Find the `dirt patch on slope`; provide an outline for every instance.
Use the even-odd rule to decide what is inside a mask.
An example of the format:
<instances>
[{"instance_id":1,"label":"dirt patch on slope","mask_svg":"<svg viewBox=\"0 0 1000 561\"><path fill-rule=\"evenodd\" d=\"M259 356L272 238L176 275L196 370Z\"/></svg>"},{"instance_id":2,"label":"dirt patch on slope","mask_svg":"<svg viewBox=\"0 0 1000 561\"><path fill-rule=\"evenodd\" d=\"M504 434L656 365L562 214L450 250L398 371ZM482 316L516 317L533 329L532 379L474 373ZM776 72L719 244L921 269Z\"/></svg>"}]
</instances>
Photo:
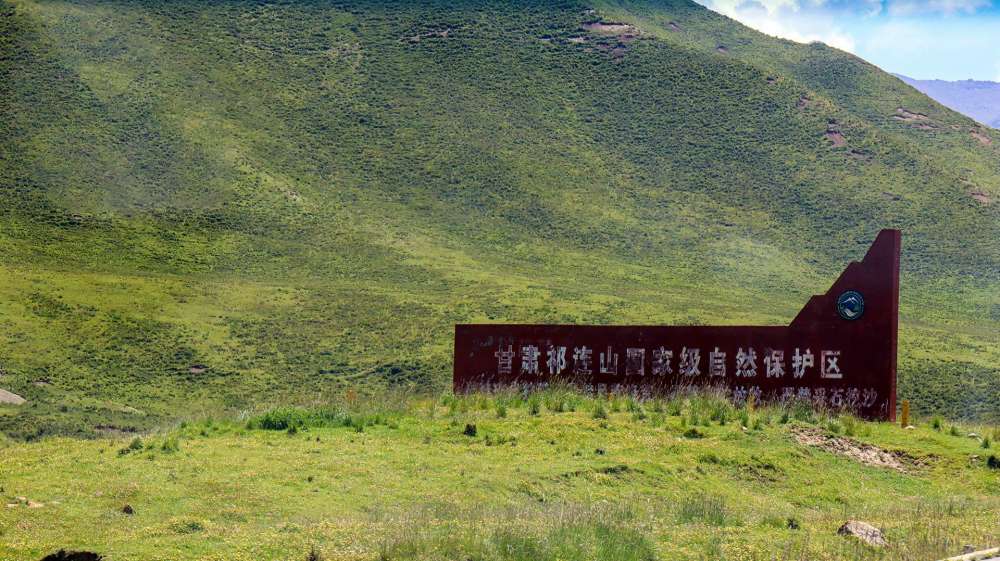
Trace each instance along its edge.
<instances>
[{"instance_id":1,"label":"dirt patch on slope","mask_svg":"<svg viewBox=\"0 0 1000 561\"><path fill-rule=\"evenodd\" d=\"M983 145L987 146L992 144L992 139L988 136L977 130L973 130L969 132L971 136L978 141Z\"/></svg>"},{"instance_id":2,"label":"dirt patch on slope","mask_svg":"<svg viewBox=\"0 0 1000 561\"><path fill-rule=\"evenodd\" d=\"M599 21L591 21L581 24L581 30L596 32L592 35L568 38L567 42L575 44L586 44L591 45L585 48L586 52L598 51L609 55L615 62L619 62L625 55L629 48L629 44L639 39L640 35L639 29L632 25L623 23Z\"/></svg>"},{"instance_id":3,"label":"dirt patch on slope","mask_svg":"<svg viewBox=\"0 0 1000 561\"><path fill-rule=\"evenodd\" d=\"M844 136L839 131L833 130L828 130L825 134L826 138L832 142L833 147L837 148L846 146L847 142Z\"/></svg>"},{"instance_id":4,"label":"dirt patch on slope","mask_svg":"<svg viewBox=\"0 0 1000 561\"><path fill-rule=\"evenodd\" d=\"M792 431L793 436L798 443L802 445L821 448L829 452L847 457L869 466L891 469L905 473L911 468L918 467L921 463L917 459L902 451L890 451L868 444L862 443L843 437L834 436L826 433L820 429L808 428L797 428Z\"/></svg>"},{"instance_id":5,"label":"dirt patch on slope","mask_svg":"<svg viewBox=\"0 0 1000 561\"><path fill-rule=\"evenodd\" d=\"M915 113L901 107L897 109L896 114L892 116L895 119L908 122L921 121L929 121L930 119L928 116L920 113Z\"/></svg>"},{"instance_id":6,"label":"dirt patch on slope","mask_svg":"<svg viewBox=\"0 0 1000 561\"><path fill-rule=\"evenodd\" d=\"M981 204L988 205L992 203L991 197L986 193L982 191L971 191L970 196Z\"/></svg>"},{"instance_id":7,"label":"dirt patch on slope","mask_svg":"<svg viewBox=\"0 0 1000 561\"><path fill-rule=\"evenodd\" d=\"M631 25L623 23L594 21L582 24L582 28L588 31L593 31L606 34L617 35L638 35L638 29Z\"/></svg>"},{"instance_id":8,"label":"dirt patch on slope","mask_svg":"<svg viewBox=\"0 0 1000 561\"><path fill-rule=\"evenodd\" d=\"M846 147L847 143L846 139L840 131L839 126L835 121L828 124L828 126L825 135L827 139L831 141L834 148Z\"/></svg>"},{"instance_id":9,"label":"dirt patch on slope","mask_svg":"<svg viewBox=\"0 0 1000 561\"><path fill-rule=\"evenodd\" d=\"M22 397L6 390L0 389L0 404L8 404L19 405L24 404L26 400Z\"/></svg>"},{"instance_id":10,"label":"dirt patch on slope","mask_svg":"<svg viewBox=\"0 0 1000 561\"><path fill-rule=\"evenodd\" d=\"M451 28L444 28L446 29L432 30L415 35L403 38L403 41L411 43L419 43L422 39L436 38L447 38L452 33L453 29Z\"/></svg>"}]
</instances>

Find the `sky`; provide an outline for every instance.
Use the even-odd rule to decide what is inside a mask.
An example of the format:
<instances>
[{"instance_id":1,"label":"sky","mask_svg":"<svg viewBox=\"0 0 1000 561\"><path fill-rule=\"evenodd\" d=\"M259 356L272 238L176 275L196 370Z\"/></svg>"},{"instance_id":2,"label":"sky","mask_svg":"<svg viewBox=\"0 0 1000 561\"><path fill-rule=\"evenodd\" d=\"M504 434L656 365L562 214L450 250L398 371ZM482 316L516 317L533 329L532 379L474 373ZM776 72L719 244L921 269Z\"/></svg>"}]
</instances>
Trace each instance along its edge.
<instances>
[{"instance_id":1,"label":"sky","mask_svg":"<svg viewBox=\"0 0 1000 561\"><path fill-rule=\"evenodd\" d=\"M968 79L1000 81L1000 0L696 0L704 5L767 34L802 42L821 41L829 45L855 54L887 71L919 79L963 80Z\"/></svg>"}]
</instances>

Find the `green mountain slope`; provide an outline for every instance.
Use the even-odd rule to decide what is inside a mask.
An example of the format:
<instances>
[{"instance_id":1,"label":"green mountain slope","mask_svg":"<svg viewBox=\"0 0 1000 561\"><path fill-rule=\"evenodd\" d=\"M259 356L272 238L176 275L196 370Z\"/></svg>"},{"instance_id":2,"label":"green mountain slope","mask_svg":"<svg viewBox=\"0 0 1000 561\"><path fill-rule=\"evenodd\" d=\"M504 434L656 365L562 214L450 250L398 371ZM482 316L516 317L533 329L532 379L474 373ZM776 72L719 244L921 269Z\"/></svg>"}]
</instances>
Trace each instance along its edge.
<instances>
[{"instance_id":1,"label":"green mountain slope","mask_svg":"<svg viewBox=\"0 0 1000 561\"><path fill-rule=\"evenodd\" d=\"M900 390L919 410L996 417L1000 398L1000 135L931 101L887 73L838 50L768 38L687 1L583 4L579 2L63 2L4 0L0 24L0 385L29 399L25 406L0 408L0 428L16 435L92 431L95 426L143 427L184 411L322 398L350 387L373 388L407 383L438 390L449 383L452 324L461 321L530 321L608 323L787 323L810 294L821 292L884 226L904 230Z\"/></svg>"}]
</instances>

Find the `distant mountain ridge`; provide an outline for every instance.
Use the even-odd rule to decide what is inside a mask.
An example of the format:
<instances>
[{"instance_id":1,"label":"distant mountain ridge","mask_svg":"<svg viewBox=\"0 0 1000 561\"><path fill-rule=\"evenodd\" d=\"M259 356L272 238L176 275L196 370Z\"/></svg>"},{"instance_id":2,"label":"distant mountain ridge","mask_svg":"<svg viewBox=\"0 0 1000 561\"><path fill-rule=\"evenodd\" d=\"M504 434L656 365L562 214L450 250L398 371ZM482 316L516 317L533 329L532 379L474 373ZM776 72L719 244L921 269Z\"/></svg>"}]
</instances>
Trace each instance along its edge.
<instances>
[{"instance_id":1,"label":"distant mountain ridge","mask_svg":"<svg viewBox=\"0 0 1000 561\"><path fill-rule=\"evenodd\" d=\"M908 84L942 104L993 128L1000 128L1000 83L989 81L965 80L960 81L934 80L920 80L898 74L894 74Z\"/></svg>"}]
</instances>

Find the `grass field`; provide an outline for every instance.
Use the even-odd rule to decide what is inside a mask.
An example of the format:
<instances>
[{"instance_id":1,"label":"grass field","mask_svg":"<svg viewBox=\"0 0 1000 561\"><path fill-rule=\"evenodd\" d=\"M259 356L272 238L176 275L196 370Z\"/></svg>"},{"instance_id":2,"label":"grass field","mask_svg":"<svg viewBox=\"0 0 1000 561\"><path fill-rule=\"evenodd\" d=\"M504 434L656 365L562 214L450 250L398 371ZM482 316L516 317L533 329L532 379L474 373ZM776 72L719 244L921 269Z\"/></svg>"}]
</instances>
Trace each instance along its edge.
<instances>
[{"instance_id":1,"label":"grass field","mask_svg":"<svg viewBox=\"0 0 1000 561\"><path fill-rule=\"evenodd\" d=\"M1000 199L1000 135L948 110L859 59L821 45L800 45L763 36L687 1L641 2L189 2L2 0L0 21L0 386L28 399L23 407L0 406L0 431L21 440L54 434L92 436L106 427L148 429L185 416L320 399L351 389L368 394L410 385L435 395L449 385L452 327L458 321L779 325L788 322L811 294L823 292L850 259L858 259L881 227L903 229L899 389L921 413L994 422L1000 410L1000 205L981 201Z\"/></svg>"},{"instance_id":2,"label":"grass field","mask_svg":"<svg viewBox=\"0 0 1000 561\"><path fill-rule=\"evenodd\" d=\"M377 402L351 395L323 406L186 422L155 434L94 440L52 438L36 443L8 445L0 456L0 496L14 507L0 508L0 559L29 561L61 548L99 552L109 561L193 559L217 560L312 559L625 560L932 560L959 553L964 545L991 546L1000 542L1000 467L997 461L998 428L927 421L913 430L798 407L738 408L710 394L677 395L668 399L641 402L624 397L591 399L560 389L530 396L486 395L421 399L386 393ZM880 447L900 460L899 469L866 465L853 458L796 442L798 433L823 434ZM861 519L882 528L890 545L880 550L836 533L847 519Z\"/></svg>"}]
</instances>

